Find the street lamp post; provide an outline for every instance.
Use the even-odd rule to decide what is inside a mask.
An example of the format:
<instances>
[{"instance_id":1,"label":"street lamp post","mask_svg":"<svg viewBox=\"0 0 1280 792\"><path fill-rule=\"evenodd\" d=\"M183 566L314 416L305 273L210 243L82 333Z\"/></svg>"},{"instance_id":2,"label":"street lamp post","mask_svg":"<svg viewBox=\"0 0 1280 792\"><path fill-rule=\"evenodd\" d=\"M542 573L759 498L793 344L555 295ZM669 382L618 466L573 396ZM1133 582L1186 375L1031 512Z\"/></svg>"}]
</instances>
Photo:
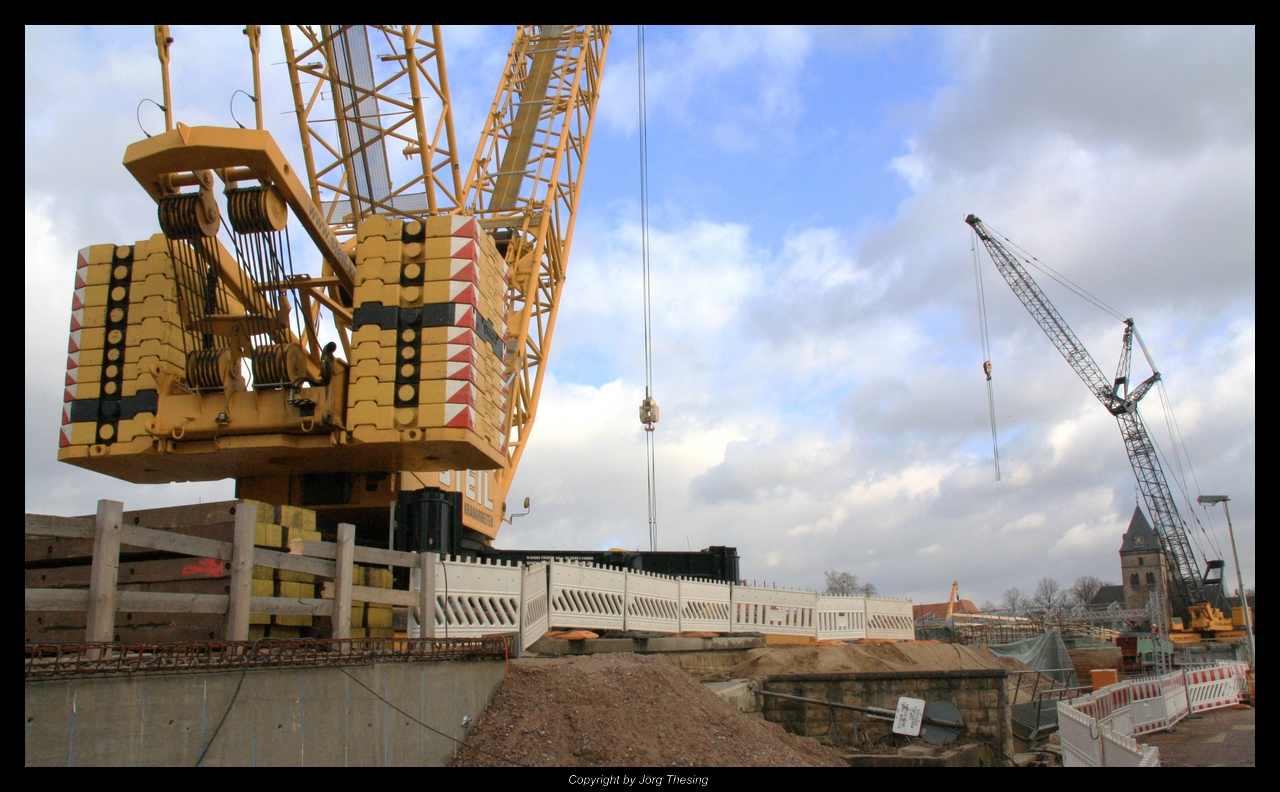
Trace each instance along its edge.
<instances>
[{"instance_id":1,"label":"street lamp post","mask_svg":"<svg viewBox=\"0 0 1280 792\"><path fill-rule=\"evenodd\" d=\"M1233 559L1237 574L1238 587L1241 605L1244 609L1246 626L1250 657L1250 665L1255 667L1255 650L1251 611L1248 604L1246 592L1243 586L1241 571L1228 504L1230 497L1223 495L1202 495L1197 498L1199 503L1208 505L1222 503L1226 515L1233 554Z\"/></svg>"}]
</instances>

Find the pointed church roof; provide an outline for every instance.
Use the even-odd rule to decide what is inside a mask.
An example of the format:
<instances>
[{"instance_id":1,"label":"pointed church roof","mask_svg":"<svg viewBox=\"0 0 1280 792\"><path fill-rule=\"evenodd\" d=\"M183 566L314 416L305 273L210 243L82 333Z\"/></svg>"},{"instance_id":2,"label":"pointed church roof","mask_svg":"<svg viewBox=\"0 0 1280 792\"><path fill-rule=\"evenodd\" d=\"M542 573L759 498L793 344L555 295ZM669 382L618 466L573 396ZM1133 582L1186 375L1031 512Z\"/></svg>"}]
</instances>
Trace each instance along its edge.
<instances>
[{"instance_id":1,"label":"pointed church roof","mask_svg":"<svg viewBox=\"0 0 1280 792\"><path fill-rule=\"evenodd\" d=\"M1128 528L1124 536L1120 552L1160 550L1160 544L1159 539L1139 506L1135 506L1135 510Z\"/></svg>"}]
</instances>

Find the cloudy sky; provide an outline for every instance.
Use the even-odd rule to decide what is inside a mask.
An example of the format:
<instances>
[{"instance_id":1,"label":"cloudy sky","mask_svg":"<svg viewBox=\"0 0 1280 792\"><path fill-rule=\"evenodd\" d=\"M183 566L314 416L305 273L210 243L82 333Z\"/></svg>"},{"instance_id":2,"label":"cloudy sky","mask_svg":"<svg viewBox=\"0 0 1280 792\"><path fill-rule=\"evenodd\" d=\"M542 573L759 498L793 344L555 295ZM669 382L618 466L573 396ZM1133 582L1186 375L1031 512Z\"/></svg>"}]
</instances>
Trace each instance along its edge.
<instances>
[{"instance_id":1,"label":"cloudy sky","mask_svg":"<svg viewBox=\"0 0 1280 792\"><path fill-rule=\"evenodd\" d=\"M736 545L745 578L816 588L826 568L854 572L887 594L937 602L958 579L962 596L980 601L1051 575L1066 584L1084 573L1119 582L1117 549L1135 504L1134 481L1115 422L1088 392L983 257L1003 481L994 478L967 213L972 213L1136 322L1159 368L1189 461L1180 463L1189 493L1229 494L1246 586L1253 586L1255 505L1255 33L1253 29L982 29L648 28L647 41L655 394L662 408L657 457L660 549ZM163 126L159 111L138 101L161 96L151 28L27 28L25 60L26 510L60 514L89 513L103 496L137 507L232 497L232 482L136 487L54 461L75 250L90 243L133 241L156 232L154 205L119 164L127 144ZM533 511L499 536L506 548L646 546L644 437L635 415L643 390L635 28L616 27L613 34L578 228L538 422L509 499L533 498ZM232 124L227 102L251 81L245 40L238 27L173 29L174 115L188 124ZM469 160L511 39L511 28L445 28L461 155ZM1106 373L1114 370L1123 326L1043 277L1041 284ZM292 159L301 161L278 29L264 34L265 122ZM1196 507L1191 529L1202 554L1231 557L1224 518ZM1173 472L1175 446L1159 392L1149 394L1142 411ZM237 116L252 119L250 103L238 96Z\"/></svg>"}]
</instances>

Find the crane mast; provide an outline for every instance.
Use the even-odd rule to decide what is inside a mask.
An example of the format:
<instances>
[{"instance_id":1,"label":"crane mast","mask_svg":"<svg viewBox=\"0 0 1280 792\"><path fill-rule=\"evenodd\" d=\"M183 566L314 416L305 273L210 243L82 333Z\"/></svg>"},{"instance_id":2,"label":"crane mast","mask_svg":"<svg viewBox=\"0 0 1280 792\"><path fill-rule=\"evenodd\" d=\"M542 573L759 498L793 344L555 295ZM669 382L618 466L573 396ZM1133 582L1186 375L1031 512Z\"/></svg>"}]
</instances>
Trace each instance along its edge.
<instances>
[{"instance_id":1,"label":"crane mast","mask_svg":"<svg viewBox=\"0 0 1280 792\"><path fill-rule=\"evenodd\" d=\"M1216 580L1200 576L1185 525L1159 462L1154 444L1138 411L1138 403L1160 379L1161 374L1153 369L1153 374L1133 389L1128 388L1134 329L1133 319L1126 319L1121 353L1115 378L1109 381L1099 366L1016 256L972 213L965 218L984 245L997 269L1015 294L1090 391L1117 420L1140 491L1170 566L1181 610L1191 605L1216 600L1219 593ZM1210 569L1220 567L1220 562L1209 561Z\"/></svg>"}]
</instances>

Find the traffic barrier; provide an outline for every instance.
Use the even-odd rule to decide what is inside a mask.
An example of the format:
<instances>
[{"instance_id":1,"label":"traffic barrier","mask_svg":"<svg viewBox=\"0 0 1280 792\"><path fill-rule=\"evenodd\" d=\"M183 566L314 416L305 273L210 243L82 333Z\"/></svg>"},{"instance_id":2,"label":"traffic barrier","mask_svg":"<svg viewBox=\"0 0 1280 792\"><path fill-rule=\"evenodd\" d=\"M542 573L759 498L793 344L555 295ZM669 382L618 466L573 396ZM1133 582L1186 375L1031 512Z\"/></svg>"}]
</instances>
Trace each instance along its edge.
<instances>
[{"instance_id":1,"label":"traffic barrier","mask_svg":"<svg viewBox=\"0 0 1280 792\"><path fill-rule=\"evenodd\" d=\"M911 640L915 638L912 605L911 600L890 598L870 598L866 598L866 612L867 638L903 640Z\"/></svg>"},{"instance_id":2,"label":"traffic barrier","mask_svg":"<svg viewBox=\"0 0 1280 792\"><path fill-rule=\"evenodd\" d=\"M626 575L626 596L625 623L626 629L661 632L680 632L680 581L672 577L639 571L627 570Z\"/></svg>"},{"instance_id":3,"label":"traffic barrier","mask_svg":"<svg viewBox=\"0 0 1280 792\"><path fill-rule=\"evenodd\" d=\"M521 576L520 631L520 651L526 650L547 632L549 622L547 564L543 562L524 565Z\"/></svg>"},{"instance_id":4,"label":"traffic barrier","mask_svg":"<svg viewBox=\"0 0 1280 792\"><path fill-rule=\"evenodd\" d=\"M549 568L549 624L551 628L567 627L624 630L625 624L626 572L621 569L577 562L551 561Z\"/></svg>"},{"instance_id":5,"label":"traffic barrier","mask_svg":"<svg viewBox=\"0 0 1280 792\"><path fill-rule=\"evenodd\" d=\"M686 578L680 578L678 582L679 596L680 631L700 631L731 632L730 610L731 606L731 585L727 583Z\"/></svg>"},{"instance_id":6,"label":"traffic barrier","mask_svg":"<svg viewBox=\"0 0 1280 792\"><path fill-rule=\"evenodd\" d=\"M449 557L436 561L435 634L441 637L476 637L498 633L515 633L519 631L523 575L520 565L503 561L487 562L483 559Z\"/></svg>"},{"instance_id":7,"label":"traffic barrier","mask_svg":"<svg viewBox=\"0 0 1280 792\"><path fill-rule=\"evenodd\" d=\"M733 586L731 593L731 629L735 632L754 632L817 637L814 615L817 607L818 595L813 592L757 587Z\"/></svg>"},{"instance_id":8,"label":"traffic barrier","mask_svg":"<svg viewBox=\"0 0 1280 792\"><path fill-rule=\"evenodd\" d=\"M819 595L817 599L817 627L816 636L817 640L855 640L867 637L866 622L866 597L840 597Z\"/></svg>"}]
</instances>

